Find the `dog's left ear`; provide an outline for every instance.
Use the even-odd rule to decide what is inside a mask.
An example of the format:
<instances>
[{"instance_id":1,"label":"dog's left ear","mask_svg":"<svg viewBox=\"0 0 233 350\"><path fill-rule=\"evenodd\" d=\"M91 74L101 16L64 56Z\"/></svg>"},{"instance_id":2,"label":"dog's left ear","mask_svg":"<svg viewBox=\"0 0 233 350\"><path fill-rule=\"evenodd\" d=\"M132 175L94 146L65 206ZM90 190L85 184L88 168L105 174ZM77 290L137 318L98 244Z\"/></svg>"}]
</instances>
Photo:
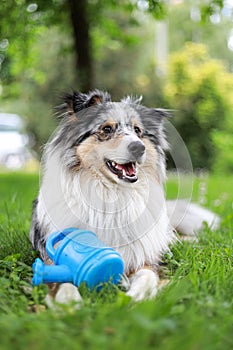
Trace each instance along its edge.
<instances>
[{"instance_id":1,"label":"dog's left ear","mask_svg":"<svg viewBox=\"0 0 233 350\"><path fill-rule=\"evenodd\" d=\"M171 111L164 109L156 108L152 108L151 110L151 114L155 117L156 121L161 122L162 122L167 118L171 118L172 116Z\"/></svg>"},{"instance_id":2,"label":"dog's left ear","mask_svg":"<svg viewBox=\"0 0 233 350\"><path fill-rule=\"evenodd\" d=\"M159 130L163 128L164 120L171 117L170 111L165 109L155 108L147 108L142 106L140 110L140 115L145 129L149 132L156 133L158 129L160 129Z\"/></svg>"},{"instance_id":3,"label":"dog's left ear","mask_svg":"<svg viewBox=\"0 0 233 350\"><path fill-rule=\"evenodd\" d=\"M156 108L148 108L142 107L141 111L140 109L140 114L144 129L144 136L149 138L156 147L160 147L164 150L168 149L168 146L164 132L164 120L170 117L171 117L171 115L168 110Z\"/></svg>"},{"instance_id":4,"label":"dog's left ear","mask_svg":"<svg viewBox=\"0 0 233 350\"><path fill-rule=\"evenodd\" d=\"M84 94L73 90L73 94L65 94L64 98L63 98L65 105L66 109L68 110L69 114L74 114L84 109L98 104L102 104L107 102L111 102L111 97L109 93L100 91L99 90L95 90L87 94Z\"/></svg>"}]
</instances>

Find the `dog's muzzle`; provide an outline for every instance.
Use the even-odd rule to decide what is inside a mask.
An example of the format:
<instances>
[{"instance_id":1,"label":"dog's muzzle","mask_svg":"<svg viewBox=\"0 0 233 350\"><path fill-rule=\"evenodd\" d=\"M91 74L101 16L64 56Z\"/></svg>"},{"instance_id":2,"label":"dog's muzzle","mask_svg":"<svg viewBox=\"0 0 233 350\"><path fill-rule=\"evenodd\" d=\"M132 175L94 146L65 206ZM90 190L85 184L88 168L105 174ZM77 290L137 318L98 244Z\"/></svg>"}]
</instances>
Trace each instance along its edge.
<instances>
[{"instance_id":1,"label":"dog's muzzle","mask_svg":"<svg viewBox=\"0 0 233 350\"><path fill-rule=\"evenodd\" d=\"M117 162L116 160L112 160L106 159L105 162L109 170L119 178L123 180L123 181L130 182L132 183L137 181L138 180L137 173L137 163L141 164L143 161L143 157L145 153L145 148L144 144L140 141L133 141L128 144L127 148L128 154L127 161L125 162L121 162L123 161Z\"/></svg>"}]
</instances>

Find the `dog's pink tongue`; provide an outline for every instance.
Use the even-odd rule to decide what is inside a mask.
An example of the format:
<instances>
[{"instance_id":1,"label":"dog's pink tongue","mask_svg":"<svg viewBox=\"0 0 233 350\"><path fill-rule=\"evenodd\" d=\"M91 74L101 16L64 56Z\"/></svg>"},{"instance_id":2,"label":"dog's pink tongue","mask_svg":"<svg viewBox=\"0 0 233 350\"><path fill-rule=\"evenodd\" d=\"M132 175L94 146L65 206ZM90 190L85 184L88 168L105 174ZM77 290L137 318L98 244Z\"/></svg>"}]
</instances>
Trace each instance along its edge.
<instances>
[{"instance_id":1,"label":"dog's pink tongue","mask_svg":"<svg viewBox=\"0 0 233 350\"><path fill-rule=\"evenodd\" d=\"M135 169L133 163L129 163L125 164L118 164L117 168L118 166L118 170L119 169L123 170L124 169L127 176L135 176Z\"/></svg>"}]
</instances>

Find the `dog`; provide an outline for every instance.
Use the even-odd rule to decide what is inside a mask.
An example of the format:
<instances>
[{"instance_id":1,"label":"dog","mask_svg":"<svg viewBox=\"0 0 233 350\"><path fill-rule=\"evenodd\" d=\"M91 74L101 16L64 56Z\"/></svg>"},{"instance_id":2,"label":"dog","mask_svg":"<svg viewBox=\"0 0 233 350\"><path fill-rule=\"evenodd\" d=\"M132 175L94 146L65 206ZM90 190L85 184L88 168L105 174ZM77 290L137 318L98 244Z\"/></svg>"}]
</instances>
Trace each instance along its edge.
<instances>
[{"instance_id":1,"label":"dog","mask_svg":"<svg viewBox=\"0 0 233 350\"><path fill-rule=\"evenodd\" d=\"M51 233L71 227L94 231L100 240L120 253L124 262L124 275L128 285L126 293L136 301L155 297L159 286L158 267L162 255L169 250L169 246L176 241L176 230L192 236L201 227L204 220L215 228L220 220L211 212L194 204L188 206L186 201L165 201L164 184L166 180L166 160L165 153L168 149L164 128L164 120L170 116L168 111L156 108L147 108L141 104L141 98L126 97L119 102L112 102L110 93L95 90L86 94L75 91L64 95L62 104L58 107L62 122L46 146L42 163L42 180L38 196L34 203L30 233L30 239L34 248L39 251L42 258L46 263L51 263L45 251L46 241ZM51 293L56 301L62 303L82 300L77 287L69 283L64 283L52 288Z\"/></svg>"}]
</instances>

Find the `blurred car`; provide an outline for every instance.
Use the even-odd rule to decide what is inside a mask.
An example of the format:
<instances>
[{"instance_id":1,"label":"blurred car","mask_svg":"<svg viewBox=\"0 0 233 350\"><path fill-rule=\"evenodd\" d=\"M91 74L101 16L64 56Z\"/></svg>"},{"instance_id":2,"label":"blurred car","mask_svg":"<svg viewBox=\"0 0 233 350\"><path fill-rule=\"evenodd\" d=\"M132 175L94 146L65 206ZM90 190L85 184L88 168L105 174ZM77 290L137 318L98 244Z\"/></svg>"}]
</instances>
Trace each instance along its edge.
<instances>
[{"instance_id":1,"label":"blurred car","mask_svg":"<svg viewBox=\"0 0 233 350\"><path fill-rule=\"evenodd\" d=\"M28 148L29 143L29 139L28 135L24 132L25 125L23 119L19 115L7 113L0 113L0 165L4 166L10 169L19 169L24 166L27 161L31 158L31 154Z\"/></svg>"}]
</instances>

